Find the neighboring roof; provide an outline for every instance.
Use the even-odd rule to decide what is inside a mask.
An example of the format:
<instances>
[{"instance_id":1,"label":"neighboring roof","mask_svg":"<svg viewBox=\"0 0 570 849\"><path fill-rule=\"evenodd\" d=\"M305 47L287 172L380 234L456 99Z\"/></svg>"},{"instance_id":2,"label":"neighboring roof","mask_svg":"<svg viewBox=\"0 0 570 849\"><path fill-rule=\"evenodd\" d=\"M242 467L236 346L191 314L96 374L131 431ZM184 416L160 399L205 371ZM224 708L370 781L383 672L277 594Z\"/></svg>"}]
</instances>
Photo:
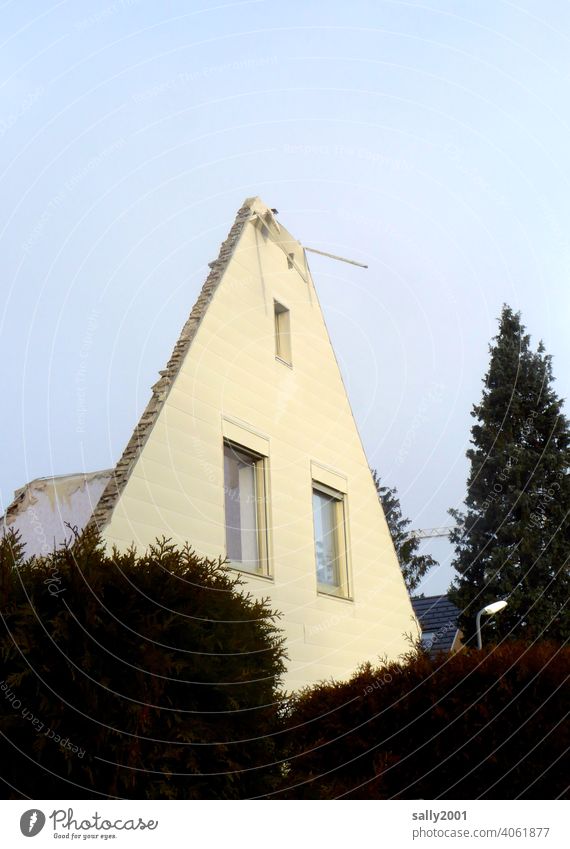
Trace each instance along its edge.
<instances>
[{"instance_id":1,"label":"neighboring roof","mask_svg":"<svg viewBox=\"0 0 570 849\"><path fill-rule=\"evenodd\" d=\"M267 218L267 223L278 228L271 211L256 197L246 199L238 212L226 239L222 244L217 259L209 264L210 271L187 321L184 326L166 368L158 373L162 375L152 388L152 395L87 525L102 530L109 522L114 509L155 423L162 409L166 399L205 314L208 306L225 272L246 224L254 213L262 214Z\"/></svg>"},{"instance_id":2,"label":"neighboring roof","mask_svg":"<svg viewBox=\"0 0 570 849\"><path fill-rule=\"evenodd\" d=\"M459 610L448 598L446 594L433 596L411 599L413 608L422 628L422 633L434 635L428 647L431 655L440 651L449 652L452 648L458 629Z\"/></svg>"},{"instance_id":3,"label":"neighboring roof","mask_svg":"<svg viewBox=\"0 0 570 849\"><path fill-rule=\"evenodd\" d=\"M24 546L26 557L40 557L48 555L61 546L72 542L74 535L84 529L111 475L113 470L92 471L36 478L15 491L13 500L6 509L5 515L0 517L0 537L11 531L16 532Z\"/></svg>"},{"instance_id":4,"label":"neighboring roof","mask_svg":"<svg viewBox=\"0 0 570 849\"><path fill-rule=\"evenodd\" d=\"M90 482L102 478L110 479L113 469L106 469L93 472L83 472L49 476L36 478L14 491L14 496L12 501L8 506L4 515L0 517L0 524L6 524L18 514L25 510L33 499L33 491L52 489L59 490L68 496Z\"/></svg>"}]
</instances>

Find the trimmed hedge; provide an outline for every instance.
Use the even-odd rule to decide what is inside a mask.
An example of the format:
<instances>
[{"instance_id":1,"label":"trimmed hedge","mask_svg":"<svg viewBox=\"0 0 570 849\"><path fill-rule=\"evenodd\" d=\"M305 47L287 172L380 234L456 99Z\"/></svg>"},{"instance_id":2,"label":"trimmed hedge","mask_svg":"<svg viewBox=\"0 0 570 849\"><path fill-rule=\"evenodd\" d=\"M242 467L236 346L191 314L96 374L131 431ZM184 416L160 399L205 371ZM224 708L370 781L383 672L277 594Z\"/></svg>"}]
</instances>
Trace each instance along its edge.
<instances>
[{"instance_id":1,"label":"trimmed hedge","mask_svg":"<svg viewBox=\"0 0 570 849\"><path fill-rule=\"evenodd\" d=\"M282 773L274 764L276 756L274 732L279 694L277 688L284 669L283 639L276 625L277 613L240 591L239 578L219 561L212 561L162 540L140 557L134 551L105 553L98 537L89 535L45 558L26 560L13 534L0 542L0 608L3 626L0 636L0 771L7 797L54 798L245 798L274 789Z\"/></svg>"},{"instance_id":2,"label":"trimmed hedge","mask_svg":"<svg viewBox=\"0 0 570 849\"><path fill-rule=\"evenodd\" d=\"M441 655L432 660L426 655L410 655L405 665L389 664L376 669L366 664L349 682L324 684L304 690L292 703L288 722L289 769L281 795L288 798L461 799L567 798L570 735L568 722L570 649L549 643L533 645L512 643L480 651L464 651L453 656Z\"/></svg>"}]
</instances>

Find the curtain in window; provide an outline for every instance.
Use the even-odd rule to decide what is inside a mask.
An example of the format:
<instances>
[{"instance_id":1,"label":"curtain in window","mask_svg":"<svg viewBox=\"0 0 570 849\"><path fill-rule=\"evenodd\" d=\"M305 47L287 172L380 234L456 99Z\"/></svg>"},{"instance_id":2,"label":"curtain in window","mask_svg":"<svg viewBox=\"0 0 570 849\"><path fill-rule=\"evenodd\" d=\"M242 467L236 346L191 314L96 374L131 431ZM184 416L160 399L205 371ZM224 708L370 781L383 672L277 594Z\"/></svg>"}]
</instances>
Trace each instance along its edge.
<instances>
[{"instance_id":1,"label":"curtain in window","mask_svg":"<svg viewBox=\"0 0 570 849\"><path fill-rule=\"evenodd\" d=\"M256 470L256 460L243 454L227 444L224 448L224 468L226 536L227 557L233 562L239 563L246 569L257 569L259 564L258 534L257 525Z\"/></svg>"},{"instance_id":2,"label":"curtain in window","mask_svg":"<svg viewBox=\"0 0 570 849\"><path fill-rule=\"evenodd\" d=\"M319 583L334 586L340 586L338 556L336 538L337 500L321 492L313 490L313 507L315 534L315 547L317 570L317 578Z\"/></svg>"}]
</instances>

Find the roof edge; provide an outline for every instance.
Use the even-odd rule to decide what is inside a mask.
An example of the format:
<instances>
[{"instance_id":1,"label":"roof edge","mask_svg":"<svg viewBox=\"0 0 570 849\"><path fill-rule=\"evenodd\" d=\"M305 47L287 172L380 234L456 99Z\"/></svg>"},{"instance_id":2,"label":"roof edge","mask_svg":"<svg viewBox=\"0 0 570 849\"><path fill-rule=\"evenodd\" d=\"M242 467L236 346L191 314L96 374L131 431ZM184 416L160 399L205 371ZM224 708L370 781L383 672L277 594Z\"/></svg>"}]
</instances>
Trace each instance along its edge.
<instances>
[{"instance_id":1,"label":"roof edge","mask_svg":"<svg viewBox=\"0 0 570 849\"><path fill-rule=\"evenodd\" d=\"M88 483L98 478L111 476L113 472L113 468L109 468L88 472L84 471L80 472L46 476L34 478L15 490L12 500L7 506L3 514L0 514L0 530L2 525L6 525L7 520L12 518L21 511L22 505L26 504L25 500L28 493L44 489L46 485L51 485L55 486L65 481L77 480L84 483Z\"/></svg>"},{"instance_id":2,"label":"roof edge","mask_svg":"<svg viewBox=\"0 0 570 849\"><path fill-rule=\"evenodd\" d=\"M86 526L86 530L102 531L110 522L113 512L148 439L199 328L208 306L221 281L244 229L252 214L261 203L259 197L248 197L238 211L232 226L215 260L209 264L210 270L197 299L175 345L165 369L161 370L159 380L152 386L152 395L133 432Z\"/></svg>"}]
</instances>

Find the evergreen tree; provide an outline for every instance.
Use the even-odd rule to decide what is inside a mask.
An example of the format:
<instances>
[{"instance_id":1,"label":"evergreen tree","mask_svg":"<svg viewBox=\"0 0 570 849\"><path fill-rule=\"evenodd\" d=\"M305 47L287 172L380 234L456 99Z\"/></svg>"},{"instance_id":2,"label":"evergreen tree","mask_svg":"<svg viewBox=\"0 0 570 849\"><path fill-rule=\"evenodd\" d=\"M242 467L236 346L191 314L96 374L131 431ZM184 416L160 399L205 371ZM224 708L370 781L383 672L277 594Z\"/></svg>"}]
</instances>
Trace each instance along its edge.
<instances>
[{"instance_id":1,"label":"evergreen tree","mask_svg":"<svg viewBox=\"0 0 570 849\"><path fill-rule=\"evenodd\" d=\"M491 358L480 403L473 407L472 447L466 452L471 465L464 511L450 510L457 526L450 538L455 545L456 558L453 564L458 574L450 590L450 597L462 612L460 620L466 639L472 639L477 611L493 601L504 598L508 603L507 608L487 623L488 635L493 634L495 639L513 638L531 641L543 638L565 641L570 635L569 588L570 431L567 418L562 414L562 402L554 392L551 357L545 354L542 342L534 352L519 315L505 305L500 319L499 332L490 348Z\"/></svg>"},{"instance_id":2,"label":"evergreen tree","mask_svg":"<svg viewBox=\"0 0 570 849\"><path fill-rule=\"evenodd\" d=\"M416 553L420 545L420 540L410 535L408 530L411 520L403 517L396 487L392 488L383 485L376 470L371 470L378 495L381 502L406 586L410 594L414 591L430 568L439 564L429 555L421 555Z\"/></svg>"}]
</instances>

